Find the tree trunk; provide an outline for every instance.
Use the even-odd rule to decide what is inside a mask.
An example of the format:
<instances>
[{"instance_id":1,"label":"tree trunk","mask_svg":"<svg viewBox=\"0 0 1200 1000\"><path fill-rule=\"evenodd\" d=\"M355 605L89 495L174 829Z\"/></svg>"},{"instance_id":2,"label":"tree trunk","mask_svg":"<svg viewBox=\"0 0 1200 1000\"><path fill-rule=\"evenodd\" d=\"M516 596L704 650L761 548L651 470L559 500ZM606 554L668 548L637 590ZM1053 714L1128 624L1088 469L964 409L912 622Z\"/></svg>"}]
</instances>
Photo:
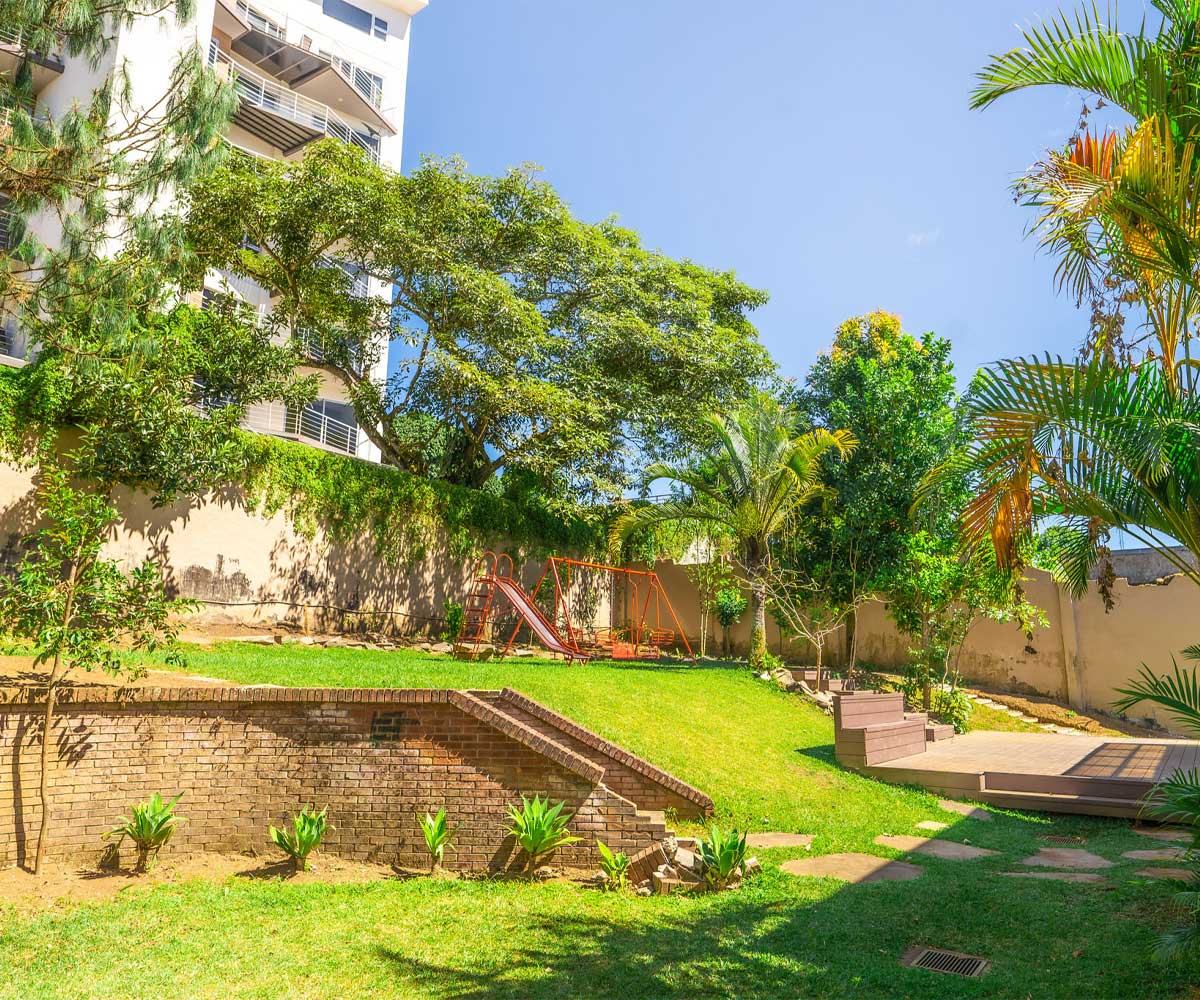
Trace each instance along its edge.
<instances>
[{"instance_id":1,"label":"tree trunk","mask_svg":"<svg viewBox=\"0 0 1200 1000\"><path fill-rule=\"evenodd\" d=\"M852 688L852 682L856 666L857 629L857 606L855 606L846 620L847 652L846 687Z\"/></svg>"},{"instance_id":2,"label":"tree trunk","mask_svg":"<svg viewBox=\"0 0 1200 1000\"><path fill-rule=\"evenodd\" d=\"M751 568L750 580L752 621L749 656L749 666L757 672L761 670L767 650L766 645L766 619L767 589L765 576L761 564Z\"/></svg>"},{"instance_id":3,"label":"tree trunk","mask_svg":"<svg viewBox=\"0 0 1200 1000\"><path fill-rule=\"evenodd\" d=\"M52 738L55 702L57 691L58 677L61 667L61 654L56 654L47 688L46 702L43 720L43 730L40 754L39 797L41 813L36 851L33 866L33 874L40 873L46 847L51 816L49 788L50 782L51 760L49 749Z\"/></svg>"},{"instance_id":4,"label":"tree trunk","mask_svg":"<svg viewBox=\"0 0 1200 1000\"><path fill-rule=\"evenodd\" d=\"M823 657L823 640L815 642L816 656L816 690L819 692L821 688Z\"/></svg>"}]
</instances>

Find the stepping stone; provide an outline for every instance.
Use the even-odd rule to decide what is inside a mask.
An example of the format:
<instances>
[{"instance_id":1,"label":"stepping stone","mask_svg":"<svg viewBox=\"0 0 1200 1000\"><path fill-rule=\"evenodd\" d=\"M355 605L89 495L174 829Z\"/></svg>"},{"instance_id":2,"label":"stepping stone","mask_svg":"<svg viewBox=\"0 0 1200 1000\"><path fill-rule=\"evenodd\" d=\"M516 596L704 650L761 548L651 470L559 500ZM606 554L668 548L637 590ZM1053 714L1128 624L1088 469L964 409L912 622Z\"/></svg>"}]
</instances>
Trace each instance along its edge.
<instances>
[{"instance_id":1,"label":"stepping stone","mask_svg":"<svg viewBox=\"0 0 1200 1000\"><path fill-rule=\"evenodd\" d=\"M1113 862L1083 849L1042 847L1034 856L1023 859L1021 863L1027 866L1039 867L1079 869L1106 868L1113 866Z\"/></svg>"},{"instance_id":2,"label":"stepping stone","mask_svg":"<svg viewBox=\"0 0 1200 1000\"><path fill-rule=\"evenodd\" d=\"M878 845L939 858L945 860L971 860L997 854L997 852L951 841L941 840L905 835L882 835L875 838L874 842Z\"/></svg>"},{"instance_id":3,"label":"stepping stone","mask_svg":"<svg viewBox=\"0 0 1200 1000\"><path fill-rule=\"evenodd\" d=\"M1184 843L1192 842L1192 836L1188 831L1174 828L1162 827L1152 827L1132 826L1133 832L1160 840Z\"/></svg>"},{"instance_id":4,"label":"stepping stone","mask_svg":"<svg viewBox=\"0 0 1200 1000\"><path fill-rule=\"evenodd\" d=\"M1104 876L1095 873L1079 872L1001 872L1001 876L1058 881L1072 883L1101 883L1105 881Z\"/></svg>"},{"instance_id":5,"label":"stepping stone","mask_svg":"<svg viewBox=\"0 0 1200 1000\"><path fill-rule=\"evenodd\" d=\"M777 832L761 832L747 835L747 845L751 847L769 848L808 847L813 843L816 835L811 835Z\"/></svg>"},{"instance_id":6,"label":"stepping stone","mask_svg":"<svg viewBox=\"0 0 1200 1000\"><path fill-rule=\"evenodd\" d=\"M1174 860L1185 856L1187 851L1180 848L1164 848L1151 850L1137 850L1126 852L1121 857L1135 860L1156 861Z\"/></svg>"},{"instance_id":7,"label":"stepping stone","mask_svg":"<svg viewBox=\"0 0 1200 1000\"><path fill-rule=\"evenodd\" d=\"M1018 713L1017 718L1021 721L1029 723L1037 723L1039 720L1034 716L1022 713Z\"/></svg>"},{"instance_id":8,"label":"stepping stone","mask_svg":"<svg viewBox=\"0 0 1200 1000\"><path fill-rule=\"evenodd\" d=\"M936 832L950 828L948 824L936 821L926 820L917 823L915 828Z\"/></svg>"},{"instance_id":9,"label":"stepping stone","mask_svg":"<svg viewBox=\"0 0 1200 1000\"><path fill-rule=\"evenodd\" d=\"M962 802L944 799L937 802L942 809L953 812L972 819L988 822L992 821L992 815L984 809Z\"/></svg>"},{"instance_id":10,"label":"stepping stone","mask_svg":"<svg viewBox=\"0 0 1200 1000\"><path fill-rule=\"evenodd\" d=\"M863 883L885 881L905 881L918 878L924 871L919 866L866 854L849 853L823 855L785 862L780 868L786 873L799 876L830 877L853 883Z\"/></svg>"},{"instance_id":11,"label":"stepping stone","mask_svg":"<svg viewBox=\"0 0 1200 1000\"><path fill-rule=\"evenodd\" d=\"M1174 880L1189 882L1195 878L1195 874L1191 869L1170 867L1149 867L1138 870L1133 874L1153 879Z\"/></svg>"}]
</instances>

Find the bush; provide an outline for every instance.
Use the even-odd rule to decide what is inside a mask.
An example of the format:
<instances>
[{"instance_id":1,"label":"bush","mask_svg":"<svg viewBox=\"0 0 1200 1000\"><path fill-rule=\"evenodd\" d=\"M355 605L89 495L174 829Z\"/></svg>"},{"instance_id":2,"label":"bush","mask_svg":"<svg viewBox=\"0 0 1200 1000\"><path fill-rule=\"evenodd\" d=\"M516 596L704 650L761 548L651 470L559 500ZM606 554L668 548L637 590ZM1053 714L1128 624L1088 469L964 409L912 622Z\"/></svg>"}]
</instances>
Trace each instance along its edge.
<instances>
[{"instance_id":1,"label":"bush","mask_svg":"<svg viewBox=\"0 0 1200 1000\"><path fill-rule=\"evenodd\" d=\"M537 796L531 801L522 796L520 809L510 805L508 809L510 821L509 833L515 836L517 843L528 855L528 872L532 873L537 867L540 859L554 850L569 843L577 842L580 838L570 834L568 828L572 815L561 814L566 802L561 801L552 806L548 798L544 800Z\"/></svg>"},{"instance_id":2,"label":"bush","mask_svg":"<svg viewBox=\"0 0 1200 1000\"><path fill-rule=\"evenodd\" d=\"M269 827L270 838L292 861L297 873L308 869L308 858L319 846L328 829L332 829L327 822L327 807L319 812L315 812L315 805L305 806L293 818L293 832L278 829L273 826Z\"/></svg>"},{"instance_id":3,"label":"bush","mask_svg":"<svg viewBox=\"0 0 1200 1000\"><path fill-rule=\"evenodd\" d=\"M974 707L970 698L961 689L953 688L949 690L934 689L931 698L931 712L942 722L953 725L956 733L964 732Z\"/></svg>"},{"instance_id":4,"label":"bush","mask_svg":"<svg viewBox=\"0 0 1200 1000\"><path fill-rule=\"evenodd\" d=\"M431 860L431 872L436 873L442 866L445 850L455 850L452 842L456 831L449 828L445 809L441 808L435 817L427 812L423 817L418 814L418 819Z\"/></svg>"},{"instance_id":5,"label":"bush","mask_svg":"<svg viewBox=\"0 0 1200 1000\"><path fill-rule=\"evenodd\" d=\"M119 849L120 844L126 837L133 842L137 851L137 859L134 870L138 874L149 871L157 859L159 851L169 842L182 818L174 815L174 809L182 793L167 802L156 792L148 801L131 805L131 816L120 818L118 825L104 835L105 839L114 836L118 838L114 847Z\"/></svg>"},{"instance_id":6,"label":"bush","mask_svg":"<svg viewBox=\"0 0 1200 1000\"><path fill-rule=\"evenodd\" d=\"M445 628L442 635L443 640L447 642L455 642L460 636L464 620L464 609L462 604L448 600L444 604L444 616Z\"/></svg>"},{"instance_id":7,"label":"bush","mask_svg":"<svg viewBox=\"0 0 1200 1000\"><path fill-rule=\"evenodd\" d=\"M723 630L723 650L727 655L729 651L729 630L741 619L747 608L747 599L740 589L734 585L717 590L713 599L713 610Z\"/></svg>"},{"instance_id":8,"label":"bush","mask_svg":"<svg viewBox=\"0 0 1200 1000\"><path fill-rule=\"evenodd\" d=\"M717 890L726 888L741 876L747 850L746 837L735 829L726 834L714 825L698 846L698 851L702 864L704 876L710 887Z\"/></svg>"},{"instance_id":9,"label":"bush","mask_svg":"<svg viewBox=\"0 0 1200 1000\"><path fill-rule=\"evenodd\" d=\"M606 879L605 888L612 891L620 891L626 889L630 859L624 852L614 852L602 842L597 841L597 847L601 856L601 866Z\"/></svg>"}]
</instances>

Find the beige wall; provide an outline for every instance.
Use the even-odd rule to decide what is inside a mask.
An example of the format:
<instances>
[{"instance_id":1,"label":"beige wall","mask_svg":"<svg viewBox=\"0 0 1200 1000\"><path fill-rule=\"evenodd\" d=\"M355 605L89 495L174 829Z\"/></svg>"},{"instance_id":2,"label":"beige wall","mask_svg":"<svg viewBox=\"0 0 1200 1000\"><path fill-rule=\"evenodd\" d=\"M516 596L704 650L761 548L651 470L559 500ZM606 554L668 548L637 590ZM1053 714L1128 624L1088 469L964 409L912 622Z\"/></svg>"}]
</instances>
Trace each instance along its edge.
<instances>
[{"instance_id":1,"label":"beige wall","mask_svg":"<svg viewBox=\"0 0 1200 1000\"><path fill-rule=\"evenodd\" d=\"M152 555L161 561L178 593L206 602L199 620L256 622L295 621L315 629L394 624L398 632L437 632L446 600L463 601L471 588L472 558L453 555L442 541L430 545L423 558L406 565L388 565L375 556L373 539L367 530L349 542L336 542L320 527L310 539L296 532L284 513L265 518L246 510L237 490L197 503L155 509L145 497L125 493L118 498L124 520L109 547L114 555L131 563ZM959 665L967 679L1004 690L1047 695L1083 707L1106 709L1144 662L1161 673L1171 669L1171 655L1200 640L1200 589L1179 577L1139 586L1118 579L1115 587L1116 607L1108 614L1096 593L1074 602L1045 575L1034 570L1026 586L1029 599L1045 611L1050 625L1037 631L1030 643L1014 625L977 622L964 647ZM33 526L33 472L0 466L0 566L15 560L17 543ZM860 610L858 629L859 660L882 668L900 668L908 660L907 646L879 603ZM699 634L698 600L683 566L663 562L655 566L686 635L696 644ZM812 651L804 642L784 642L783 652L790 660L811 662ZM845 635L835 635L828 644L827 663L845 662ZM593 595L595 621L607 624L609 592ZM736 649L748 646L749 614L730 632ZM531 587L542 570L541 560L531 560L517 571ZM336 608L389 613L387 618L364 622L361 615L342 616ZM773 653L781 650L777 627L768 621L768 644ZM1155 712L1156 721L1167 726L1169 718ZM709 634L720 637L715 622Z\"/></svg>"}]
</instances>

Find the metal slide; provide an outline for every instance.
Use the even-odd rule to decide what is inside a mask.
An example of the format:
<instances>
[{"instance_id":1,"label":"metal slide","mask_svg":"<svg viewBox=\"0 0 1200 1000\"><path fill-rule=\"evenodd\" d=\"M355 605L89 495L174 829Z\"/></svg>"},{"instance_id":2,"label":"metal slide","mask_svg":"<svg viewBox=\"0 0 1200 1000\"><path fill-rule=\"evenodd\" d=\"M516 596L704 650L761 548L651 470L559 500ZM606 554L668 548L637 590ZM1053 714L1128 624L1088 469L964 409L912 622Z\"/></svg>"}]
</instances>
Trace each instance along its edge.
<instances>
[{"instance_id":1,"label":"metal slide","mask_svg":"<svg viewBox=\"0 0 1200 1000\"><path fill-rule=\"evenodd\" d=\"M564 642L552 623L548 621L526 592L510 577L496 575L488 578L488 583L497 588L508 598L514 608L529 627L542 645L550 651L562 655L569 660L587 661L588 656L579 650L568 645Z\"/></svg>"}]
</instances>

